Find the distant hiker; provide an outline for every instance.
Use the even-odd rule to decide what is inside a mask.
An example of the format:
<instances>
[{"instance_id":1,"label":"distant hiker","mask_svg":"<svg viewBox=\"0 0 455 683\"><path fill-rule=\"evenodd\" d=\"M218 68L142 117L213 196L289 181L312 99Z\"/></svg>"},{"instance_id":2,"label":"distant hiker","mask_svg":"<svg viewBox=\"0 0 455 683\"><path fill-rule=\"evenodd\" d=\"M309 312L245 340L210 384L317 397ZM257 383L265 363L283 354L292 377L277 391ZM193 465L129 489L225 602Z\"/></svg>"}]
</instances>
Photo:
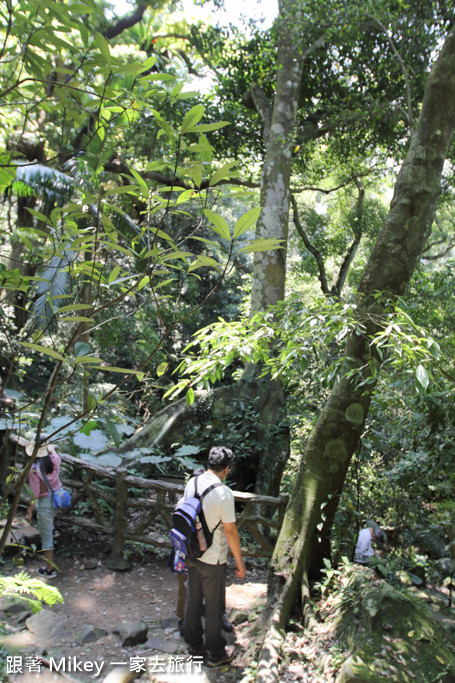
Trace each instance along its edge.
<instances>
[{"instance_id":1,"label":"distant hiker","mask_svg":"<svg viewBox=\"0 0 455 683\"><path fill-rule=\"evenodd\" d=\"M40 470L44 471L52 488L56 490L62 486L60 479L61 458L52 444L47 444L39 447L36 458L29 475L29 485L34 496L27 510L26 519L30 523L35 503L38 517L37 524L41 537L41 548L47 565L38 569L39 576L46 578L54 578L57 574L53 561L54 546L53 539L54 518L57 512L53 505L49 491ZM35 448L35 442L30 440L25 447L25 451L28 456L32 456Z\"/></svg>"},{"instance_id":2,"label":"distant hiker","mask_svg":"<svg viewBox=\"0 0 455 683\"><path fill-rule=\"evenodd\" d=\"M372 541L377 541L382 542L384 539L384 532L378 527L375 528L367 527L360 530L354 554L354 561L360 564L368 564L369 560L376 554L372 546Z\"/></svg>"},{"instance_id":3,"label":"distant hiker","mask_svg":"<svg viewBox=\"0 0 455 683\"><path fill-rule=\"evenodd\" d=\"M221 635L223 617L227 562L227 546L229 546L237 565L236 574L241 580L246 576L246 570L241 554L239 534L236 526L234 500L231 490L225 485L217 485L203 497L203 512L210 531L214 530L212 543L198 560L188 556L186 560L188 571L188 586L184 625L184 636L193 657L207 654L207 666L216 667L231 662L235 655L235 650L233 646L226 647L226 639ZM235 458L231 450L218 446L211 449L208 458L207 470L197 478L198 491L202 494L207 488L225 479ZM184 500L191 498L195 495L195 478L191 478L185 489ZM203 603L205 599L205 634L202 625Z\"/></svg>"}]
</instances>

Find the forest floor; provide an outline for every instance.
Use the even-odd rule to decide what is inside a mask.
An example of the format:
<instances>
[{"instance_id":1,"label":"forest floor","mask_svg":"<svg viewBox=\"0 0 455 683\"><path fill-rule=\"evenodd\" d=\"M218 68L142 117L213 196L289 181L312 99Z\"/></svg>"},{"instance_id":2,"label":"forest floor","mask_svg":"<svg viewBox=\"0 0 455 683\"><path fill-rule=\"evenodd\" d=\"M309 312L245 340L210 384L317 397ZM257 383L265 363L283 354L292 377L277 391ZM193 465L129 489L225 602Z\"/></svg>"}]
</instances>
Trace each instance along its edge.
<instances>
[{"instance_id":1,"label":"forest floor","mask_svg":"<svg viewBox=\"0 0 455 683\"><path fill-rule=\"evenodd\" d=\"M122 663L124 670L136 672L136 677L142 681L196 683L247 683L252 679L248 673L254 669L255 643L251 641L250 629L264 608L266 600L266 569L260 562L247 561L247 577L242 581L236 578L233 564L229 567L226 599L227 613L236 623L234 633L225 634L229 643L236 644L237 653L232 665L213 670L196 662L185 664L185 674L176 674L187 656L186 646L179 633L175 610L177 591L177 577L168 570L166 556L160 557L147 550L140 554L138 548L130 548L131 569L122 572L109 569L105 562L110 550L110 539L77 530L59 528L56 559L60 572L56 578L48 581L59 589L64 601L31 617L29 613L4 610L10 600L0 598L0 621L4 621L6 636L0 637L0 654L9 656L10 668L3 680L18 683L52 683L102 681ZM311 633L295 622L290 624L280 662L280 683L333 683L344 658L340 645L334 640L328 600L324 610L324 617ZM135 645L123 645L118 630L125 622L137 624L142 621L147 627L146 641ZM36 576L36 570L43 564L37 556L31 554L26 557L22 568L31 576ZM2 575L14 575L18 571L10 557L1 568ZM448 599L446 593L437 591L437 602ZM450 630L455 628L453 617Z\"/></svg>"},{"instance_id":2,"label":"forest floor","mask_svg":"<svg viewBox=\"0 0 455 683\"><path fill-rule=\"evenodd\" d=\"M150 679L150 667L156 675L156 680L193 680L189 675L173 678L167 675L178 668L177 659L187 656L186 646L179 633L175 610L177 590L177 576L169 571L166 557L160 557L147 550L142 554L131 548L131 568L127 571L113 571L104 564L109 552L109 540L77 530L77 537L70 535L75 530L60 530L57 534L55 559L60 571L56 578L47 581L59 589L64 602L45 608L35 618L26 613L2 611L10 600L0 600L0 613L6 625L7 635L0 640L5 645L10 656L9 680L19 683L57 683L69 678L84 681L102 680L121 662L131 670L137 668L138 677L147 681L147 674L139 671L147 659ZM235 626L235 633L225 634L228 642L237 644L237 656L231 665L220 669L210 669L195 662L187 670L196 675L196 680L226 683L248 679L251 651L247 631L264 607L266 599L266 573L263 563L247 561L247 576L242 582L235 576L233 564L229 566L226 599L227 615L235 617L240 611L246 621ZM148 626L146 643L123 647L121 637L115 632L122 622L142 622ZM42 562L38 556L28 555L22 567L33 578ZM0 572L4 575L14 575L18 571L11 559L6 561ZM285 675L282 681L311 680L297 677L294 670L289 678ZM87 663L95 663L91 672L82 670ZM52 661L54 672L48 669ZM79 667L74 671L76 659Z\"/></svg>"}]
</instances>

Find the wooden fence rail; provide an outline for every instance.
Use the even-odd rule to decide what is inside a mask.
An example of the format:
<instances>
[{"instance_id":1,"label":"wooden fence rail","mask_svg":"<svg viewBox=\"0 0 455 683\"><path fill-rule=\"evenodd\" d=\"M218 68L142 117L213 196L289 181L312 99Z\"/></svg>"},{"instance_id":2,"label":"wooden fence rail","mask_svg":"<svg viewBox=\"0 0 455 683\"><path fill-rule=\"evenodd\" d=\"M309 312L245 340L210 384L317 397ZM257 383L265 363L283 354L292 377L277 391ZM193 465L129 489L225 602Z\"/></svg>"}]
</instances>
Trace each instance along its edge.
<instances>
[{"instance_id":1,"label":"wooden fence rail","mask_svg":"<svg viewBox=\"0 0 455 683\"><path fill-rule=\"evenodd\" d=\"M61 476L64 485L72 491L73 507L71 511L59 513L59 520L112 537L112 549L110 561L112 566L122 566L125 543L129 541L162 548L170 548L169 531L171 527L172 512L178 499L183 495L184 487L183 480L170 481L152 480L131 475L123 468L112 468L81 460L63 453ZM269 558L273 551L274 540L281 526L288 498L288 496L272 497L237 491L233 491L236 506L237 524L241 534L242 550L245 556Z\"/></svg>"}]
</instances>

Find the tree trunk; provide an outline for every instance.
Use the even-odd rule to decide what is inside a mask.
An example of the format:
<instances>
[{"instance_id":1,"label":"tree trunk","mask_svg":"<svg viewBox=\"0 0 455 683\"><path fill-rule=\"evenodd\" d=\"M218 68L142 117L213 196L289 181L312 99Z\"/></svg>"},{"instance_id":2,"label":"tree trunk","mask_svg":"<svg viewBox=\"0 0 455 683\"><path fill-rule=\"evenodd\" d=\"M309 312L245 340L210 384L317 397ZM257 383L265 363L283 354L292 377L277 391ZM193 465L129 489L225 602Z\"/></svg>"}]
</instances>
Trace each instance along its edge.
<instances>
[{"instance_id":1,"label":"tree trunk","mask_svg":"<svg viewBox=\"0 0 455 683\"><path fill-rule=\"evenodd\" d=\"M264 114L266 152L261 175L261 212L256 228L256 239L275 238L282 241L282 248L268 252L257 252L254 259L251 301L251 313L262 311L284 299L285 295L286 267L290 198L290 177L297 122L297 114L304 59L322 45L322 40L316 41L313 45L305 47L306 36L301 29L303 5L292 0L284 0L280 5L280 14L277 22L278 44L276 89L270 123ZM264 445L255 464L257 472L255 490L265 495L278 495L281 478L290 452L289 430L285 426L286 410L284 390L280 380L270 381L264 389L269 396L261 418L261 425L264 430ZM246 370L245 379L255 376L257 369L252 367Z\"/></svg>"},{"instance_id":2,"label":"tree trunk","mask_svg":"<svg viewBox=\"0 0 455 683\"><path fill-rule=\"evenodd\" d=\"M363 334L352 332L346 346L347 370L357 369L360 382L346 377L335 386L311 434L301 462L272 561L273 573L270 582L270 598L276 599L271 618L271 626L264 641L258 676L260 682L277 680L277 637L282 634L286 619L296 600L299 587L309 571L315 569L313 549L323 542L322 533L328 535L350 461L362 432L377 379L377 365L370 352L370 335L377 331L378 322L385 311L387 299L404 294L420 254L430 233L440 189L442 169L453 134L455 119L455 30L452 29L428 78L419 120L406 157L398 176L389 212L360 282L357 300L360 321L366 328ZM382 297L375 298L378 291Z\"/></svg>"}]
</instances>

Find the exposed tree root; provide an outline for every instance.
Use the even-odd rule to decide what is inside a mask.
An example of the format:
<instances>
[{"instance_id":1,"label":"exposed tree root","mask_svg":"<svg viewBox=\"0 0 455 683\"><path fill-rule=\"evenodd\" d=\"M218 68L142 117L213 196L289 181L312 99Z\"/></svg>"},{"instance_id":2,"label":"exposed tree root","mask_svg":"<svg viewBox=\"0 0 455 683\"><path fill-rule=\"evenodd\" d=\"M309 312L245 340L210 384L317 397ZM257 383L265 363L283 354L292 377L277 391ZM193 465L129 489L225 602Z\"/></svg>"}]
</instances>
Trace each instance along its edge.
<instances>
[{"instance_id":1,"label":"exposed tree root","mask_svg":"<svg viewBox=\"0 0 455 683\"><path fill-rule=\"evenodd\" d=\"M279 662L281 649L285 638L285 626L290 613L294 605L298 586L298 582L300 575L300 563L296 563L295 568L289 573L285 582L274 603L271 614L269 618L269 625L262 646L259 658L257 676L257 683L279 683Z\"/></svg>"}]
</instances>

